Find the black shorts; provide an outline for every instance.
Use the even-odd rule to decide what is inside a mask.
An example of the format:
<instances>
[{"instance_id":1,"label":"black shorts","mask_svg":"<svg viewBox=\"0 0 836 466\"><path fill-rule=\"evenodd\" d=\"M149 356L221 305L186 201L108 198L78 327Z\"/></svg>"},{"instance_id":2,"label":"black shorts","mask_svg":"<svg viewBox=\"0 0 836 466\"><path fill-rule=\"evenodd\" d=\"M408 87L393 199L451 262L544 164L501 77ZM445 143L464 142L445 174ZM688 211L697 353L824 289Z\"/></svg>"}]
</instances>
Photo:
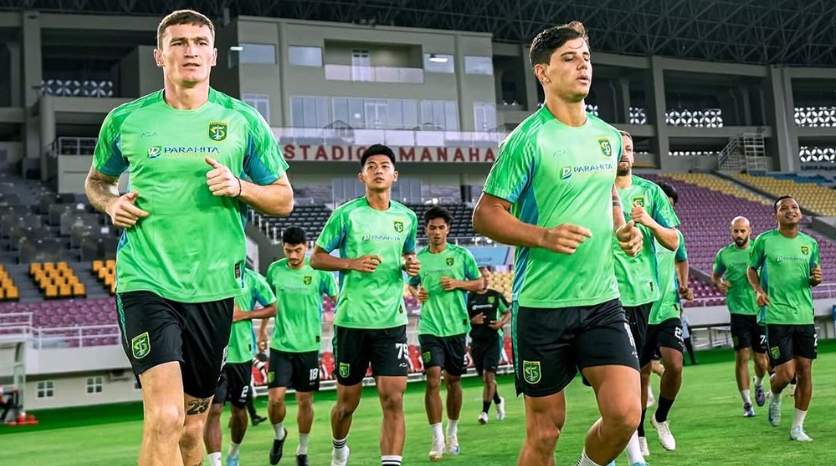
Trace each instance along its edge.
<instances>
[{"instance_id":1,"label":"black shorts","mask_svg":"<svg viewBox=\"0 0 836 466\"><path fill-rule=\"evenodd\" d=\"M470 354L473 361L476 372L481 376L485 372L491 372L496 373L500 362L500 338L497 334L495 337L488 339L475 339L471 340L471 345Z\"/></svg>"},{"instance_id":2,"label":"black shorts","mask_svg":"<svg viewBox=\"0 0 836 466\"><path fill-rule=\"evenodd\" d=\"M267 380L269 389L282 387L292 388L298 392L309 392L318 391L320 386L319 361L319 351L314 351L294 353L272 349L270 350Z\"/></svg>"},{"instance_id":3,"label":"black shorts","mask_svg":"<svg viewBox=\"0 0 836 466\"><path fill-rule=\"evenodd\" d=\"M763 326L757 323L757 315L743 315L731 313L730 318L731 333L735 352L747 348L752 348L753 351L761 354L766 353L767 348L766 343L766 334Z\"/></svg>"},{"instance_id":4,"label":"black shorts","mask_svg":"<svg viewBox=\"0 0 836 466\"><path fill-rule=\"evenodd\" d=\"M813 360L817 359L817 333L814 324L802 325L777 325L774 324L766 326L766 332L770 358L774 368L797 357L801 357Z\"/></svg>"},{"instance_id":5,"label":"black shorts","mask_svg":"<svg viewBox=\"0 0 836 466\"><path fill-rule=\"evenodd\" d=\"M649 317L653 302L636 306L624 307L624 309L636 347L637 348L643 348L647 336Z\"/></svg>"},{"instance_id":6,"label":"black shorts","mask_svg":"<svg viewBox=\"0 0 836 466\"><path fill-rule=\"evenodd\" d=\"M638 356L626 317L619 300L615 299L607 302L592 306L557 308L533 308L519 307L513 314L514 321L515 371L517 392L533 397L549 396L560 392L568 385L580 370L589 367L609 365L628 366L638 370Z\"/></svg>"},{"instance_id":7,"label":"black shorts","mask_svg":"<svg viewBox=\"0 0 836 466\"><path fill-rule=\"evenodd\" d=\"M139 382L139 375L160 364L176 361L180 362L184 392L194 398L208 398L214 394L226 356L232 322L233 298L203 303L181 303L165 299L154 293L146 291L117 293L116 301L123 347Z\"/></svg>"},{"instance_id":8,"label":"black shorts","mask_svg":"<svg viewBox=\"0 0 836 466\"><path fill-rule=\"evenodd\" d=\"M641 353L640 362L641 366L643 367L655 359L659 359L660 352L660 348L672 348L683 354L685 350L682 332L682 323L680 318L676 317L664 321L658 324L654 324L648 325L648 330L646 340Z\"/></svg>"},{"instance_id":9,"label":"black shorts","mask_svg":"<svg viewBox=\"0 0 836 466\"><path fill-rule=\"evenodd\" d=\"M223 369L215 393L212 404L224 404L228 400L235 408L244 409L246 406L246 401L249 393L252 376L252 363L231 364L226 364Z\"/></svg>"},{"instance_id":10,"label":"black shorts","mask_svg":"<svg viewBox=\"0 0 836 466\"><path fill-rule=\"evenodd\" d=\"M440 367L447 373L453 376L461 376L466 370L466 334L456 335L444 337L439 337L427 334L420 334L419 340L425 371L430 368L435 367Z\"/></svg>"},{"instance_id":11,"label":"black shorts","mask_svg":"<svg viewBox=\"0 0 836 466\"><path fill-rule=\"evenodd\" d=\"M336 375L338 383L345 386L351 386L362 382L371 363L372 376L407 376L409 369L408 357L409 351L407 342L406 325L383 329L361 329L336 326L332 343L335 360Z\"/></svg>"}]
</instances>

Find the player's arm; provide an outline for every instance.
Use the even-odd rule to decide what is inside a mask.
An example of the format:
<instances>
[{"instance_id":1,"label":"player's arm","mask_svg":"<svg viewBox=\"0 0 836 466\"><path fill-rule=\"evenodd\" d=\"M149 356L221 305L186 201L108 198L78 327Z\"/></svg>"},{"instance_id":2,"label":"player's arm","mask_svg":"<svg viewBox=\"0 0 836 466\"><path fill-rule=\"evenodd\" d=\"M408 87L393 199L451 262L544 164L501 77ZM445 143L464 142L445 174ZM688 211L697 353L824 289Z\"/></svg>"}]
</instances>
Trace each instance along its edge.
<instances>
[{"instance_id":1,"label":"player's arm","mask_svg":"<svg viewBox=\"0 0 836 466\"><path fill-rule=\"evenodd\" d=\"M312 267L318 270L333 272L334 271L347 271L351 270L363 272L373 272L381 262L380 256L374 255L368 255L352 259L335 257L321 247L317 245L310 257L310 263Z\"/></svg>"},{"instance_id":2,"label":"player's arm","mask_svg":"<svg viewBox=\"0 0 836 466\"><path fill-rule=\"evenodd\" d=\"M503 244L533 248L540 248L545 246L545 237L548 231L544 228L535 225L522 222L510 213L512 203L506 200L483 192L474 210L473 219L473 227L479 233Z\"/></svg>"},{"instance_id":3,"label":"player's arm","mask_svg":"<svg viewBox=\"0 0 836 466\"><path fill-rule=\"evenodd\" d=\"M293 208L293 191L287 175L283 174L281 178L268 185L260 185L238 178L241 185L241 192L238 198L254 209L264 214L282 217L290 215Z\"/></svg>"},{"instance_id":4,"label":"player's arm","mask_svg":"<svg viewBox=\"0 0 836 466\"><path fill-rule=\"evenodd\" d=\"M680 287L680 296L689 301L693 300L693 292L689 286L689 266L687 252L684 239L679 235L681 235L677 230L677 235L680 236L678 240L678 246L675 252L675 268Z\"/></svg>"},{"instance_id":5,"label":"player's arm","mask_svg":"<svg viewBox=\"0 0 836 466\"><path fill-rule=\"evenodd\" d=\"M817 242L814 242L813 251L811 255L810 264L810 273L809 282L811 287L817 286L822 283L823 277L821 268L819 264L820 260L819 253L819 246Z\"/></svg>"},{"instance_id":6,"label":"player's arm","mask_svg":"<svg viewBox=\"0 0 836 466\"><path fill-rule=\"evenodd\" d=\"M767 294L760 284L760 279L758 271L763 265L765 260L764 239L759 236L753 243L749 258L749 264L746 275L750 285L756 293L758 306L765 306L769 304L769 299Z\"/></svg>"},{"instance_id":7,"label":"player's arm","mask_svg":"<svg viewBox=\"0 0 836 466\"><path fill-rule=\"evenodd\" d=\"M268 340L269 340L267 332L268 325L271 318L263 318L260 322L257 341L259 349L265 349L267 345Z\"/></svg>"},{"instance_id":8,"label":"player's arm","mask_svg":"<svg viewBox=\"0 0 836 466\"><path fill-rule=\"evenodd\" d=\"M711 281L721 293L726 294L731 286L731 283L723 279L726 269L725 265L722 259L722 255L723 249L717 253L712 270Z\"/></svg>"},{"instance_id":9,"label":"player's arm","mask_svg":"<svg viewBox=\"0 0 836 466\"><path fill-rule=\"evenodd\" d=\"M613 231L618 241L620 247L628 256L636 256L641 250L643 245L642 232L635 226L636 222L632 218L630 222L625 222L622 203L615 183L611 189L613 225Z\"/></svg>"},{"instance_id":10,"label":"player's arm","mask_svg":"<svg viewBox=\"0 0 836 466\"><path fill-rule=\"evenodd\" d=\"M256 310L252 310L247 312L242 312L243 316L235 322L242 320L268 319L277 316L277 307L275 302Z\"/></svg>"},{"instance_id":11,"label":"player's arm","mask_svg":"<svg viewBox=\"0 0 836 466\"><path fill-rule=\"evenodd\" d=\"M651 191L652 200L651 205L652 212L648 212L645 207L638 204L631 206L631 218L637 223L643 225L649 229L660 244L671 251L675 251L679 248L680 238L676 227L679 223L678 219L666 196L659 186L654 184L655 187Z\"/></svg>"}]
</instances>

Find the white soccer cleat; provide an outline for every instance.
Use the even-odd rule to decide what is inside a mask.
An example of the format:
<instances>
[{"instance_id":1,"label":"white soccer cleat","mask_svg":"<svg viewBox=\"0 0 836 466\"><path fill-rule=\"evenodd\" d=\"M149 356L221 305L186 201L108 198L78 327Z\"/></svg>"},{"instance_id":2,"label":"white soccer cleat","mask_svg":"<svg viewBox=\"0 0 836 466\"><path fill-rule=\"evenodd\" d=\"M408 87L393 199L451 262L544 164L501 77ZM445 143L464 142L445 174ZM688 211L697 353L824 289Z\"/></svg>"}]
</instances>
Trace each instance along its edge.
<instances>
[{"instance_id":1,"label":"white soccer cleat","mask_svg":"<svg viewBox=\"0 0 836 466\"><path fill-rule=\"evenodd\" d=\"M641 454L645 457L645 458L651 455L650 454L650 453L647 442L646 437L638 437Z\"/></svg>"},{"instance_id":2,"label":"white soccer cleat","mask_svg":"<svg viewBox=\"0 0 836 466\"><path fill-rule=\"evenodd\" d=\"M483 425L488 423L488 414L485 412L481 412L478 418L478 423Z\"/></svg>"},{"instance_id":3,"label":"white soccer cleat","mask_svg":"<svg viewBox=\"0 0 836 466\"><path fill-rule=\"evenodd\" d=\"M432 447L429 453L429 461L439 461L442 459L445 448L445 445L442 439L433 439Z\"/></svg>"},{"instance_id":4,"label":"white soccer cleat","mask_svg":"<svg viewBox=\"0 0 836 466\"><path fill-rule=\"evenodd\" d=\"M456 434L451 436L447 436L446 442L446 446L444 448L444 453L450 455L454 456L459 454L460 450L459 444Z\"/></svg>"},{"instance_id":5,"label":"white soccer cleat","mask_svg":"<svg viewBox=\"0 0 836 466\"><path fill-rule=\"evenodd\" d=\"M498 421L500 421L504 420L506 416L505 409L505 401L503 397L500 397L500 401L496 406L497 412L496 417Z\"/></svg>"},{"instance_id":6,"label":"white soccer cleat","mask_svg":"<svg viewBox=\"0 0 836 466\"><path fill-rule=\"evenodd\" d=\"M349 449L346 445L343 449L332 449L332 455L331 466L346 466L348 462L349 454Z\"/></svg>"},{"instance_id":7,"label":"white soccer cleat","mask_svg":"<svg viewBox=\"0 0 836 466\"><path fill-rule=\"evenodd\" d=\"M651 418L651 422L657 432L659 439L660 443L666 450L670 451L674 451L676 448L676 443L675 439L670 430L668 421L662 422L658 422L655 418L654 414Z\"/></svg>"},{"instance_id":8,"label":"white soccer cleat","mask_svg":"<svg viewBox=\"0 0 836 466\"><path fill-rule=\"evenodd\" d=\"M774 427L780 426L781 416L781 396L773 396L769 398L768 415L768 419L770 424Z\"/></svg>"},{"instance_id":9,"label":"white soccer cleat","mask_svg":"<svg viewBox=\"0 0 836 466\"><path fill-rule=\"evenodd\" d=\"M801 426L797 426L791 429L790 435L790 439L794 441L808 442L812 442L814 440L808 436Z\"/></svg>"}]
</instances>

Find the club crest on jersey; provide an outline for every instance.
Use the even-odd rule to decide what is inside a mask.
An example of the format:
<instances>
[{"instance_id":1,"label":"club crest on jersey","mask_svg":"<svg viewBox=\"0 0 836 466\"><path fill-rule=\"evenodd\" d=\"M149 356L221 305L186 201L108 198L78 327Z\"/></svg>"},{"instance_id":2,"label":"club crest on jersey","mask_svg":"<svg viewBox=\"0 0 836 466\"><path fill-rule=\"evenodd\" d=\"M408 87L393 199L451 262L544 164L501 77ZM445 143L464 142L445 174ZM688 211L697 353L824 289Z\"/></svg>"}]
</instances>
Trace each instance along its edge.
<instances>
[{"instance_id":1,"label":"club crest on jersey","mask_svg":"<svg viewBox=\"0 0 836 466\"><path fill-rule=\"evenodd\" d=\"M394 227L395 231L399 233L403 232L404 228L404 225L402 221L396 221L398 220L394 221Z\"/></svg>"},{"instance_id":2,"label":"club crest on jersey","mask_svg":"<svg viewBox=\"0 0 836 466\"><path fill-rule=\"evenodd\" d=\"M306 285L310 285L312 282L312 276L307 275L303 277L303 283Z\"/></svg>"},{"instance_id":3,"label":"club crest on jersey","mask_svg":"<svg viewBox=\"0 0 836 466\"><path fill-rule=\"evenodd\" d=\"M610 157L613 153L611 144L609 138L603 137L598 138L599 148L601 149L602 153L605 157Z\"/></svg>"},{"instance_id":4,"label":"club crest on jersey","mask_svg":"<svg viewBox=\"0 0 836 466\"><path fill-rule=\"evenodd\" d=\"M342 361L339 365L339 373L340 377L345 378L347 378L350 374L350 364L348 363L342 363Z\"/></svg>"},{"instance_id":5,"label":"club crest on jersey","mask_svg":"<svg viewBox=\"0 0 836 466\"><path fill-rule=\"evenodd\" d=\"M802 254L806 256L809 255L809 247L807 246L801 246L801 250Z\"/></svg>"},{"instance_id":6,"label":"club crest on jersey","mask_svg":"<svg viewBox=\"0 0 836 466\"><path fill-rule=\"evenodd\" d=\"M523 368L524 379L527 383L532 384L538 383L541 379L541 366L540 361L527 361L523 360Z\"/></svg>"},{"instance_id":7,"label":"club crest on jersey","mask_svg":"<svg viewBox=\"0 0 836 466\"><path fill-rule=\"evenodd\" d=\"M447 266L451 266L454 265L454 258L450 257L448 257L447 259L446 257L446 262Z\"/></svg>"},{"instance_id":8,"label":"club crest on jersey","mask_svg":"<svg viewBox=\"0 0 836 466\"><path fill-rule=\"evenodd\" d=\"M487 299L487 302L492 305L495 301L495 297L491 296L490 295Z\"/></svg>"},{"instance_id":9,"label":"club crest on jersey","mask_svg":"<svg viewBox=\"0 0 836 466\"><path fill-rule=\"evenodd\" d=\"M131 341L131 345L132 353L135 359L141 359L147 356L150 352L150 341L148 332L144 332L144 333L135 337Z\"/></svg>"},{"instance_id":10,"label":"club crest on jersey","mask_svg":"<svg viewBox=\"0 0 836 466\"><path fill-rule=\"evenodd\" d=\"M227 137L228 131L228 123L226 122L210 121L208 127L208 134L210 139L217 142L223 141Z\"/></svg>"},{"instance_id":11,"label":"club crest on jersey","mask_svg":"<svg viewBox=\"0 0 836 466\"><path fill-rule=\"evenodd\" d=\"M634 206L645 207L645 200L644 196L636 196L632 198L632 205Z\"/></svg>"}]
</instances>

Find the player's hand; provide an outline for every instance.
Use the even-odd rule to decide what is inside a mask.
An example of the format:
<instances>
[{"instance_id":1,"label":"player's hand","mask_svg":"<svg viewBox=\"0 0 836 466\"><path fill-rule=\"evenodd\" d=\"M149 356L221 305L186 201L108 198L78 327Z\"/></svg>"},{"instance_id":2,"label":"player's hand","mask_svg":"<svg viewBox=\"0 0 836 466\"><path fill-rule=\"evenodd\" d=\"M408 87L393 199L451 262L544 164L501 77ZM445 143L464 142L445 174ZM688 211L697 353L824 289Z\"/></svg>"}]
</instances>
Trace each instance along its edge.
<instances>
[{"instance_id":1,"label":"player's hand","mask_svg":"<svg viewBox=\"0 0 836 466\"><path fill-rule=\"evenodd\" d=\"M417 298L419 302L424 303L428 300L429 295L427 289L422 287L419 288L419 289Z\"/></svg>"},{"instance_id":2,"label":"player's hand","mask_svg":"<svg viewBox=\"0 0 836 466\"><path fill-rule=\"evenodd\" d=\"M631 219L637 224L643 225L650 228L656 223L653 219L647 212L644 207L634 204L631 213Z\"/></svg>"},{"instance_id":3,"label":"player's hand","mask_svg":"<svg viewBox=\"0 0 836 466\"><path fill-rule=\"evenodd\" d=\"M771 303L766 292L761 289L762 290L756 291L757 303L759 307L767 306Z\"/></svg>"},{"instance_id":4,"label":"player's hand","mask_svg":"<svg viewBox=\"0 0 836 466\"><path fill-rule=\"evenodd\" d=\"M640 230L635 225L636 220L631 220L631 221L619 228L616 232L616 236L620 247L627 255L632 257L637 255L642 250L643 240L643 236Z\"/></svg>"},{"instance_id":5,"label":"player's hand","mask_svg":"<svg viewBox=\"0 0 836 466\"><path fill-rule=\"evenodd\" d=\"M366 273L370 273L374 272L381 262L382 258L377 255L364 255L364 256L351 260L350 269L353 270Z\"/></svg>"},{"instance_id":6,"label":"player's hand","mask_svg":"<svg viewBox=\"0 0 836 466\"><path fill-rule=\"evenodd\" d=\"M447 277L443 277L441 280L441 285L445 291L452 291L458 289L461 285L461 281L457 280Z\"/></svg>"},{"instance_id":7,"label":"player's hand","mask_svg":"<svg viewBox=\"0 0 836 466\"><path fill-rule=\"evenodd\" d=\"M732 286L730 282L726 281L720 281L717 286L718 290L724 295L727 295L728 291L731 287Z\"/></svg>"},{"instance_id":8,"label":"player's hand","mask_svg":"<svg viewBox=\"0 0 836 466\"><path fill-rule=\"evenodd\" d=\"M139 195L139 191L132 191L110 201L106 208L106 212L111 218L113 225L119 227L128 228L133 226L138 222L140 218L145 218L149 216L149 213L135 206L135 202Z\"/></svg>"},{"instance_id":9,"label":"player's hand","mask_svg":"<svg viewBox=\"0 0 836 466\"><path fill-rule=\"evenodd\" d=\"M494 330L500 330L502 327L502 321L500 320L495 320L490 322L489 327Z\"/></svg>"},{"instance_id":10,"label":"player's hand","mask_svg":"<svg viewBox=\"0 0 836 466\"><path fill-rule=\"evenodd\" d=\"M810 278L810 283L812 286L816 286L822 282L823 276L820 266L816 265L811 271Z\"/></svg>"},{"instance_id":11,"label":"player's hand","mask_svg":"<svg viewBox=\"0 0 836 466\"><path fill-rule=\"evenodd\" d=\"M476 315L471 318L471 323L475 325L481 325L485 323L485 317L484 313L479 313L481 314Z\"/></svg>"},{"instance_id":12,"label":"player's hand","mask_svg":"<svg viewBox=\"0 0 836 466\"><path fill-rule=\"evenodd\" d=\"M232 173L230 169L210 157L206 157L205 162L213 168L206 174L207 184L214 196L238 197L241 191L241 181Z\"/></svg>"},{"instance_id":13,"label":"player's hand","mask_svg":"<svg viewBox=\"0 0 836 466\"><path fill-rule=\"evenodd\" d=\"M259 335L257 340L257 344L260 351L262 352L266 351L269 341L268 337L266 332L259 333Z\"/></svg>"},{"instance_id":14,"label":"player's hand","mask_svg":"<svg viewBox=\"0 0 836 466\"><path fill-rule=\"evenodd\" d=\"M562 224L554 228L546 229L541 240L541 247L550 251L565 254L573 254L577 249L586 239L591 237L592 233L586 228L570 224Z\"/></svg>"},{"instance_id":15,"label":"player's hand","mask_svg":"<svg viewBox=\"0 0 836 466\"><path fill-rule=\"evenodd\" d=\"M681 286L679 289L680 296L687 301L692 301L694 297L693 294L693 290L686 286Z\"/></svg>"},{"instance_id":16,"label":"player's hand","mask_svg":"<svg viewBox=\"0 0 836 466\"><path fill-rule=\"evenodd\" d=\"M402 268L406 272L408 276L417 276L420 270L420 263L417 258L413 255L408 255L403 259Z\"/></svg>"},{"instance_id":17,"label":"player's hand","mask_svg":"<svg viewBox=\"0 0 836 466\"><path fill-rule=\"evenodd\" d=\"M233 320L232 318L233 323L239 322L247 319L247 313L239 309L237 305L235 305L233 311Z\"/></svg>"}]
</instances>

